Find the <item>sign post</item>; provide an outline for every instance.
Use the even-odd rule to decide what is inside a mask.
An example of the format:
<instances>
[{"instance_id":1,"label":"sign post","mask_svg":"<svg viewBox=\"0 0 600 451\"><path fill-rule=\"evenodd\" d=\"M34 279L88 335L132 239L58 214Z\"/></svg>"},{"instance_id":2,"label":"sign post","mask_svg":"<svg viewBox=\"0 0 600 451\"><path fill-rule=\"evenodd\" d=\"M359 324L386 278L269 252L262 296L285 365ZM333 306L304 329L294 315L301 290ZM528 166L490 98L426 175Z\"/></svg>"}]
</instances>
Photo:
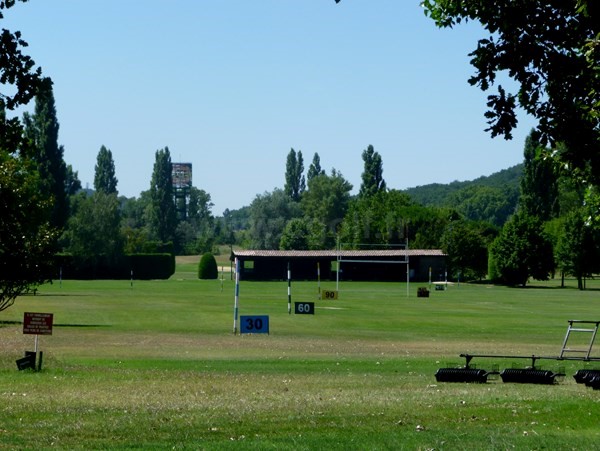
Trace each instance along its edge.
<instances>
[{"instance_id":1,"label":"sign post","mask_svg":"<svg viewBox=\"0 0 600 451\"><path fill-rule=\"evenodd\" d=\"M24 312L23 329L23 334L35 335L34 352L26 352L25 358L17 360L17 365L20 370L22 369L31 368L35 369L39 345L39 335L52 335L53 323L53 313L44 313ZM40 350L37 370L40 371L42 367L42 353Z\"/></svg>"}]
</instances>

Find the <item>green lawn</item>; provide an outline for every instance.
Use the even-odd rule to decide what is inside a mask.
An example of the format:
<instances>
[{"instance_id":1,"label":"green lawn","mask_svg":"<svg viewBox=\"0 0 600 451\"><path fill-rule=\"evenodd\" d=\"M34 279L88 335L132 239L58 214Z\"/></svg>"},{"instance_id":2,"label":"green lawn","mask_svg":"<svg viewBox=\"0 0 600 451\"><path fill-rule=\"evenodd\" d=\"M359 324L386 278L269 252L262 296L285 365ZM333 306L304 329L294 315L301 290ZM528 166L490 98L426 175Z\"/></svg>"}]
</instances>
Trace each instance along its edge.
<instances>
[{"instance_id":1,"label":"green lawn","mask_svg":"<svg viewBox=\"0 0 600 451\"><path fill-rule=\"evenodd\" d=\"M524 289L462 284L443 291L432 291L430 299L416 298L417 284L411 284L408 298L405 284L344 282L337 301L316 301L317 286L314 282L292 282L292 301L315 301L316 315L288 315L287 282L242 282L240 289L240 315L269 315L271 335L233 335L234 285L226 273L225 282L195 280L194 263L183 263L169 281L103 281L65 281L42 287L37 296L25 296L0 316L0 448L177 449L594 449L600 437L597 425L600 414L600 393L576 384L571 377L577 368L592 367L582 363L545 361L541 363L547 370L564 366L568 376L555 387L494 382L483 384L437 384L434 375L438 367L461 364L460 352L520 355L558 355L569 318L599 320L600 282L588 282L589 290L559 289L554 281ZM44 352L44 370L39 373L16 371L15 359L34 346L34 337L21 334L24 311L54 312L54 335L40 337L40 347ZM322 288L335 289L335 282L322 282ZM527 362L499 361L504 367ZM485 368L491 361L474 362Z\"/></svg>"}]
</instances>

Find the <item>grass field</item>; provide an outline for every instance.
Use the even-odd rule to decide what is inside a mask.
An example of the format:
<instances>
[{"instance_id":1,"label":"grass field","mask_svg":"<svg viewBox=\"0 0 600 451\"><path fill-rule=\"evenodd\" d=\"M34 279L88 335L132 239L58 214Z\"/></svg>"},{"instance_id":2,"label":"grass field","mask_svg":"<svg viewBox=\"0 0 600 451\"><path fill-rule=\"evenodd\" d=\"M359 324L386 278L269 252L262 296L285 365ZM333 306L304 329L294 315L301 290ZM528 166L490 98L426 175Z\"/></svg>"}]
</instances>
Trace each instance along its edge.
<instances>
[{"instance_id":1,"label":"grass field","mask_svg":"<svg viewBox=\"0 0 600 451\"><path fill-rule=\"evenodd\" d=\"M460 352L504 354L558 354L569 318L600 320L600 281L588 282L589 290L561 289L552 282L523 289L461 284L444 291L432 291L430 299L416 298L417 284L411 284L409 297L404 283L343 283L337 301L317 301L316 282L293 282L292 301L315 301L316 315L288 315L286 282L242 282L240 290L240 315L269 314L271 335L232 335L234 286L227 273L224 282L195 280L195 262L180 262L177 272L169 281L125 281L65 281L42 287L37 296L24 296L10 309L0 313L0 449L294 449L582 449L596 449L599 439L600 393L575 383L571 375L585 363L563 362L568 377L555 386L504 384L497 380L484 384L437 384L433 373L440 367L461 364ZM15 360L34 347L34 337L22 334L21 322L25 311L54 312L54 335L40 337L40 347L44 352L44 370L38 373L16 370ZM548 360L541 365L554 371L560 364ZM499 361L502 368L526 362ZM334 289L333 282L323 282L323 288Z\"/></svg>"}]
</instances>

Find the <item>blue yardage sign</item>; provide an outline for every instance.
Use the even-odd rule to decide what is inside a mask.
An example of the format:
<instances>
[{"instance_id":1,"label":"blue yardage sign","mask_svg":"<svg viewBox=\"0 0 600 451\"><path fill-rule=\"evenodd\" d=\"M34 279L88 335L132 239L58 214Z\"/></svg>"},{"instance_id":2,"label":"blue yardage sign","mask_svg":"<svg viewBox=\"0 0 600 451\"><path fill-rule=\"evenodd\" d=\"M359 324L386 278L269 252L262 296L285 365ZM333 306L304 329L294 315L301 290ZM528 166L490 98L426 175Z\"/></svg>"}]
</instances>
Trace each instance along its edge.
<instances>
[{"instance_id":1,"label":"blue yardage sign","mask_svg":"<svg viewBox=\"0 0 600 451\"><path fill-rule=\"evenodd\" d=\"M269 315L262 315L258 316L240 316L240 334L255 334L264 333L269 334Z\"/></svg>"}]
</instances>

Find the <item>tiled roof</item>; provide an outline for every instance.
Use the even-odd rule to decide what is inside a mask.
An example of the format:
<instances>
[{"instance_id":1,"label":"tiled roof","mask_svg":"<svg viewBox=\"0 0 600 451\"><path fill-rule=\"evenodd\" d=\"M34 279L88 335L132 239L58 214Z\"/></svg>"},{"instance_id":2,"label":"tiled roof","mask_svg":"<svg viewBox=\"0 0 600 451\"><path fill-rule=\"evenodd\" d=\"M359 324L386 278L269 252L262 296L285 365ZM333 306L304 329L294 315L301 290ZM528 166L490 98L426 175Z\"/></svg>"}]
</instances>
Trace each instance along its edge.
<instances>
[{"instance_id":1,"label":"tiled roof","mask_svg":"<svg viewBox=\"0 0 600 451\"><path fill-rule=\"evenodd\" d=\"M339 256L345 258L390 257L405 257L407 254L409 257L422 256L445 256L442 250L436 249L398 249L394 250L299 250L233 250L234 257L242 257L249 258L253 257L272 258L336 258Z\"/></svg>"}]
</instances>

